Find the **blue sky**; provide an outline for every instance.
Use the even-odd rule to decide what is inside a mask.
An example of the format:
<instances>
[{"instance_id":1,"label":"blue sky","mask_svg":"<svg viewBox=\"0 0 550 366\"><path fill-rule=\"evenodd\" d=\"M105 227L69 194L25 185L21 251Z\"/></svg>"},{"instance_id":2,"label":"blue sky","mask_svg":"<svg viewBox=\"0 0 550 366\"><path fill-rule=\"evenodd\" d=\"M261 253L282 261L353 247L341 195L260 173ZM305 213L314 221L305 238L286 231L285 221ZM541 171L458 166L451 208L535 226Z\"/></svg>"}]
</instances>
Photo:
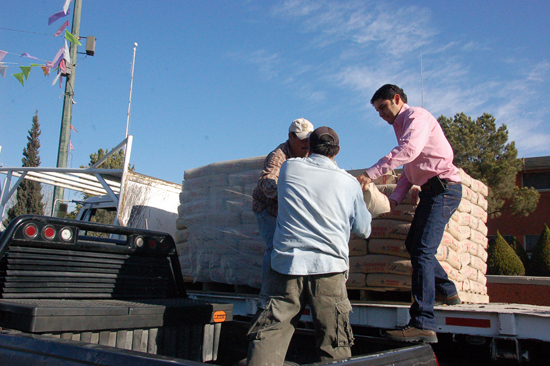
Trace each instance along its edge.
<instances>
[{"instance_id":1,"label":"blue sky","mask_svg":"<svg viewBox=\"0 0 550 366\"><path fill-rule=\"evenodd\" d=\"M377 116L369 101L375 90L386 82L403 86L411 105L422 105L421 52L422 56L424 107L437 116L451 117L461 112L475 118L486 112L495 116L499 125L505 123L521 157L550 156L549 94L550 58L550 2L546 0L520 1L318 1L127 1L83 0L80 36L96 36L96 56L78 56L72 124L79 131L70 137L74 148L70 166L87 165L91 153L117 145L125 136L134 41L137 45L130 124L134 142L131 161L138 172L181 184L184 171L215 162L264 155L286 139L288 126L294 118L305 117L316 126L328 125L339 133L342 149L337 161L342 169L368 168L397 144L391 127ZM20 72L19 67L42 62L18 56L25 52L42 60L52 60L64 39L51 36L64 20L48 25L48 17L61 10L64 0L5 0L0 15L0 50L9 52L2 62L8 67L5 79L0 78L0 164L19 167L34 113L37 109L42 132L40 154L43 166L56 166L64 88L51 85L55 76L44 77L40 68L33 68L24 87L10 74ZM72 25L72 3L71 8L69 31Z\"/></svg>"}]
</instances>

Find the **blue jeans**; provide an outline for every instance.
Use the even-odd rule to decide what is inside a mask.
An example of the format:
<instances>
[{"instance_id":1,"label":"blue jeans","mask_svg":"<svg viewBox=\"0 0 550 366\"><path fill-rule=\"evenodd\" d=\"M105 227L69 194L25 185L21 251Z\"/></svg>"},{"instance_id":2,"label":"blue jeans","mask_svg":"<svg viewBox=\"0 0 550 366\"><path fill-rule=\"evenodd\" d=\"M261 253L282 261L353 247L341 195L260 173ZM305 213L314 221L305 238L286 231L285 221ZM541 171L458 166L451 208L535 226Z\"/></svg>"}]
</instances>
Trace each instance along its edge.
<instances>
[{"instance_id":1,"label":"blue jeans","mask_svg":"<svg viewBox=\"0 0 550 366\"><path fill-rule=\"evenodd\" d=\"M271 267L271 256L273 249L273 241L274 233L276 228L276 224L277 218L269 213L266 209L258 213L254 213L258 222L260 235L264 241L266 246L263 259L262 269L262 283L263 283L269 270Z\"/></svg>"},{"instance_id":2,"label":"blue jeans","mask_svg":"<svg viewBox=\"0 0 550 366\"><path fill-rule=\"evenodd\" d=\"M412 276L412 295L414 300L409 312L411 317L409 325L422 329L437 330L437 324L434 314L434 303L436 294L446 297L456 295L457 289L453 282L449 280L445 271L435 257L437 249L440 244L446 224L459 205L462 195L461 184L449 185L446 191L438 195L431 190L421 191L419 195L420 201L415 213L405 244L410 254L413 271Z\"/></svg>"}]
</instances>

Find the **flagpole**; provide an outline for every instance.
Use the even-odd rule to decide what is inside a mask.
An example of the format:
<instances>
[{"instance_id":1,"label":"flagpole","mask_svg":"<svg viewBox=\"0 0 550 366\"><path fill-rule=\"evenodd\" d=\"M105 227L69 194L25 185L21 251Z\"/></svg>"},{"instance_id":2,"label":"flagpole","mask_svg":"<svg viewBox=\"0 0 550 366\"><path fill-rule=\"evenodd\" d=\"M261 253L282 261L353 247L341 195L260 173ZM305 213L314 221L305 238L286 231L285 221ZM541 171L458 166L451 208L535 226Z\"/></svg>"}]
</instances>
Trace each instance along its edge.
<instances>
[{"instance_id":1,"label":"flagpole","mask_svg":"<svg viewBox=\"0 0 550 366\"><path fill-rule=\"evenodd\" d=\"M125 133L126 138L128 137L129 127L130 114L131 102L132 95L133 81L134 71L135 61L136 49L138 45L137 43L134 43L133 58L131 74L131 79L130 90L128 108L127 118L126 129L126 135Z\"/></svg>"}]
</instances>

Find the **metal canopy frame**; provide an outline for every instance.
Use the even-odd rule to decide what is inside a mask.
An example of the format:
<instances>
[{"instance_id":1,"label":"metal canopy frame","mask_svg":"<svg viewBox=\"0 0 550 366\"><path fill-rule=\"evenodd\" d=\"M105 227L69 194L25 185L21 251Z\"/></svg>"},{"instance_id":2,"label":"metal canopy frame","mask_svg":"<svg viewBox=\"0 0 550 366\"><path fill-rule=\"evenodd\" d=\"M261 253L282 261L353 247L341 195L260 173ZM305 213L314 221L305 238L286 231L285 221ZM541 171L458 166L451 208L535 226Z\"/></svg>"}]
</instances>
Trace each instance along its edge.
<instances>
[{"instance_id":1,"label":"metal canopy frame","mask_svg":"<svg viewBox=\"0 0 550 366\"><path fill-rule=\"evenodd\" d=\"M64 188L93 195L108 195L118 207L121 199L121 187L124 183L126 172L128 168L133 138L131 134L101 159L89 168L66 168L20 167L0 167L0 173L6 175L3 184L0 182L1 191L0 198L0 215L3 219L6 205L24 179ZM122 148L125 148L125 158L123 169L103 169L98 167ZM12 179L17 177L17 181L12 185Z\"/></svg>"}]
</instances>

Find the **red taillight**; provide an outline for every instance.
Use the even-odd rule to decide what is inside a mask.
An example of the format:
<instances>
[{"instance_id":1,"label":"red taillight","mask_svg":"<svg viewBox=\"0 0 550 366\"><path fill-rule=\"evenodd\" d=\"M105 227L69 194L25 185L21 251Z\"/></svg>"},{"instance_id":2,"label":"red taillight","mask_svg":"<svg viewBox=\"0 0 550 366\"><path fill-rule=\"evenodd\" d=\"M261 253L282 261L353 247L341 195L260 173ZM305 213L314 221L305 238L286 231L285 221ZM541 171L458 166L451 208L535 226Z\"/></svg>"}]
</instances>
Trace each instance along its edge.
<instances>
[{"instance_id":1,"label":"red taillight","mask_svg":"<svg viewBox=\"0 0 550 366\"><path fill-rule=\"evenodd\" d=\"M165 250L165 248L166 250L168 246L168 242L166 240L162 240L160 244L161 249Z\"/></svg>"},{"instance_id":2,"label":"red taillight","mask_svg":"<svg viewBox=\"0 0 550 366\"><path fill-rule=\"evenodd\" d=\"M52 240L55 236L56 232L53 226L45 226L42 230L42 235L45 239Z\"/></svg>"},{"instance_id":3,"label":"red taillight","mask_svg":"<svg viewBox=\"0 0 550 366\"><path fill-rule=\"evenodd\" d=\"M25 226L24 231L24 235L28 238L34 238L37 236L38 230L37 226L34 224L29 224Z\"/></svg>"},{"instance_id":4,"label":"red taillight","mask_svg":"<svg viewBox=\"0 0 550 366\"><path fill-rule=\"evenodd\" d=\"M157 243L158 242L154 239L150 239L149 244L150 248L153 249L156 247Z\"/></svg>"}]
</instances>

